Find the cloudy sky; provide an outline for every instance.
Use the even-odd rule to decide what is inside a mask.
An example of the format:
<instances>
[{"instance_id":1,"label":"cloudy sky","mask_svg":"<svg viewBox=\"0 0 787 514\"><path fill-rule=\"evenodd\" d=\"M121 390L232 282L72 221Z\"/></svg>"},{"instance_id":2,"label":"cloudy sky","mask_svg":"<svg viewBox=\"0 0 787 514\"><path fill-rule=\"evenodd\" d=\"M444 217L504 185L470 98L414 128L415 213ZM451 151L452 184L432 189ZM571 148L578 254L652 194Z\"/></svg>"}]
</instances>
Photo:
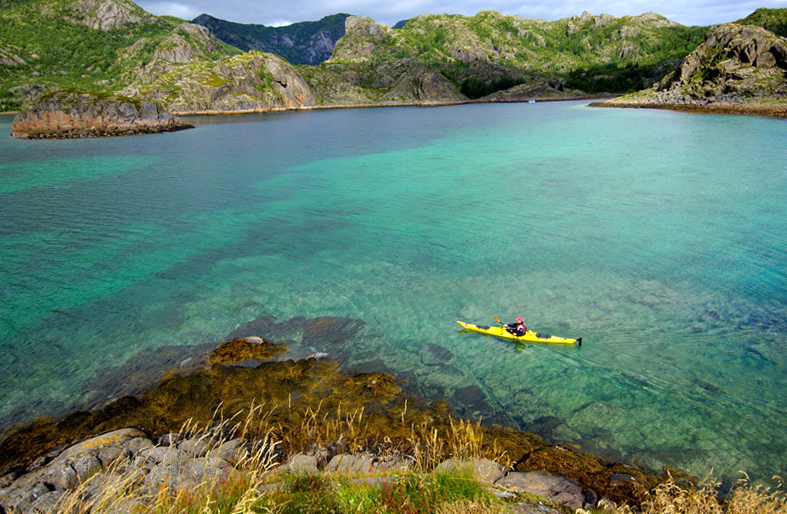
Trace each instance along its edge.
<instances>
[{"instance_id":1,"label":"cloudy sky","mask_svg":"<svg viewBox=\"0 0 787 514\"><path fill-rule=\"evenodd\" d=\"M609 13L614 16L637 15L646 12L656 12L685 25L709 25L733 21L745 17L759 7L787 8L787 0L628 0L397 0L225 0L218 2L211 0L180 0L170 1L148 0L142 1L137 0L138 4L153 14L162 15L166 14L186 19L191 19L204 12L218 18L243 23L253 23L269 25L281 25L301 21L314 21L328 15L342 12L370 17L379 23L390 26L401 20L424 14L455 14L472 15L482 10L493 10L509 15L554 20L588 11L593 14Z\"/></svg>"}]
</instances>

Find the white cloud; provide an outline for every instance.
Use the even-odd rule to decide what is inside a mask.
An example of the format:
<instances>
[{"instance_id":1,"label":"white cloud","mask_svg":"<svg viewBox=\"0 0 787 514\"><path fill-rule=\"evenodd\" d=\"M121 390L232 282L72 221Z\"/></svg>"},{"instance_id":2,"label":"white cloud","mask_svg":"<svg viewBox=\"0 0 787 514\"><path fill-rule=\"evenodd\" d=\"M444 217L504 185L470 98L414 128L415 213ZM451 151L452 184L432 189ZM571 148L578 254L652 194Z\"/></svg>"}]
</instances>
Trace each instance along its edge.
<instances>
[{"instance_id":1,"label":"white cloud","mask_svg":"<svg viewBox=\"0 0 787 514\"><path fill-rule=\"evenodd\" d=\"M197 8L191 7L193 6L174 2L137 2L141 7L151 13L157 15L164 15L173 16L187 20L191 20L203 12Z\"/></svg>"},{"instance_id":2,"label":"white cloud","mask_svg":"<svg viewBox=\"0 0 787 514\"><path fill-rule=\"evenodd\" d=\"M685 25L707 25L734 21L748 15L758 7L787 7L787 0L697 0L690 2L683 0L402 0L397 2L378 0L293 0L286 3L268 0L226 0L219 2L204 0L181 0L185 3L173 2L146 1L139 2L142 7L155 14L166 14L190 19L204 12L218 18L241 23L253 23L280 26L294 22L319 20L325 16L342 12L368 16L380 23L390 26L398 21L423 14L439 14L450 13L473 15L482 10L491 9L510 15L551 20L581 14L584 10L595 14L608 13L618 17L628 15L637 15L647 12L656 12Z\"/></svg>"}]
</instances>

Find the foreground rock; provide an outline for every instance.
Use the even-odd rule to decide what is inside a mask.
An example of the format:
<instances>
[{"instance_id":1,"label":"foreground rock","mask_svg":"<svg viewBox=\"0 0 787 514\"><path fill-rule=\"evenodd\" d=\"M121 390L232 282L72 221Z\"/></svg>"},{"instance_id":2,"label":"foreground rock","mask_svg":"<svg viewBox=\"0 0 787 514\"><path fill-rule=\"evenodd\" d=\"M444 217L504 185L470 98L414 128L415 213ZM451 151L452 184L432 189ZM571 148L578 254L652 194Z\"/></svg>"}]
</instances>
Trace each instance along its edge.
<instances>
[{"instance_id":1,"label":"foreground rock","mask_svg":"<svg viewBox=\"0 0 787 514\"><path fill-rule=\"evenodd\" d=\"M110 500L122 484L126 504L108 503L127 506L122 511L145 510L162 498L162 494L196 490L207 487L220 495L225 482L249 477L251 473L268 477L263 481L249 482L249 487L258 487L261 493L281 494L288 490L287 474L318 474L324 472L350 482L376 487L389 487L404 473L411 471L414 462L411 457L366 452L355 454L334 453L335 446L318 446L308 453L298 453L285 460L276 443L257 444L235 435L223 423L195 432L170 432L154 440L140 430L127 428L99 435L42 457L26 469L11 470L0 478L0 512L27 514L47 512L80 498L96 501L95 507L100 511L103 496ZM594 492L565 477L543 472L507 473L504 467L488 459L448 459L437 466L436 473L460 473L468 471L491 491L509 498L524 493L537 496L553 504L575 509L596 507L597 497ZM538 512L559 512L552 509L543 509Z\"/></svg>"},{"instance_id":2,"label":"foreground rock","mask_svg":"<svg viewBox=\"0 0 787 514\"><path fill-rule=\"evenodd\" d=\"M150 102L143 102L129 98L74 92L55 92L41 97L35 104L21 111L15 116L12 129L12 136L29 139L57 139L114 136L166 132L175 131L193 127L167 112L158 105Z\"/></svg>"}]
</instances>

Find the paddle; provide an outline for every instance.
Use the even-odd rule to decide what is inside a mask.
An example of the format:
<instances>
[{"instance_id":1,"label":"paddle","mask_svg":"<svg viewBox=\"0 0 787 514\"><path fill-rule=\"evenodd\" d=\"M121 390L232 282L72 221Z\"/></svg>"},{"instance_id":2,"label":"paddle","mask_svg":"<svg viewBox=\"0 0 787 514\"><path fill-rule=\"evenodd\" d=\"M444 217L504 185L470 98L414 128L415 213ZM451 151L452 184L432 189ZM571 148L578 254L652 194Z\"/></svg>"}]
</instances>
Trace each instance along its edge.
<instances>
[{"instance_id":1,"label":"paddle","mask_svg":"<svg viewBox=\"0 0 787 514\"><path fill-rule=\"evenodd\" d=\"M497 321L504 329L504 330L508 331L508 330L505 324L496 316L494 316L495 321Z\"/></svg>"}]
</instances>

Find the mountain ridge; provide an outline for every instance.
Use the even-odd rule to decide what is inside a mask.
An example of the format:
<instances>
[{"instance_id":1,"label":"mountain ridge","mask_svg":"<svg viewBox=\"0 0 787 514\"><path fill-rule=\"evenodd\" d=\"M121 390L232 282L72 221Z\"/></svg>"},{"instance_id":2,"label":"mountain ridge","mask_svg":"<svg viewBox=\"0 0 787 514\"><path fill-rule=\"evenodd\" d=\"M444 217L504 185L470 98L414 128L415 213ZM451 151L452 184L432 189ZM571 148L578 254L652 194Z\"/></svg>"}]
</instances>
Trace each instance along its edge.
<instances>
[{"instance_id":1,"label":"mountain ridge","mask_svg":"<svg viewBox=\"0 0 787 514\"><path fill-rule=\"evenodd\" d=\"M15 110L44 93L59 90L128 95L152 99L177 112L240 111L385 104L390 105L480 100L493 101L520 101L529 97L576 98L599 93L625 93L653 87L671 73L706 39L707 27L686 27L653 12L619 18L606 14L585 13L552 21L527 19L484 10L473 16L451 15L421 15L410 19L394 30L368 18L337 13L320 20L344 28L328 59L313 65L291 64L284 57L258 51L246 52L217 38L207 27L171 17L151 15L129 0L30 0L4 2L0 7L0 111ZM304 22L290 28L255 26L276 31L278 41L296 46L325 31L318 22ZM787 9L756 10L749 18L778 29ZM199 17L208 24L216 19L206 15ZM294 40L295 31L304 36Z\"/></svg>"},{"instance_id":2,"label":"mountain ridge","mask_svg":"<svg viewBox=\"0 0 787 514\"><path fill-rule=\"evenodd\" d=\"M343 13L325 16L321 20L294 23L288 26L276 27L254 24L245 24L218 19L207 14L202 14L194 19L192 23L206 27L220 40L244 51L257 50L275 54L286 59L292 64L318 64L329 58L336 43L345 33L345 20L351 15Z\"/></svg>"}]
</instances>

